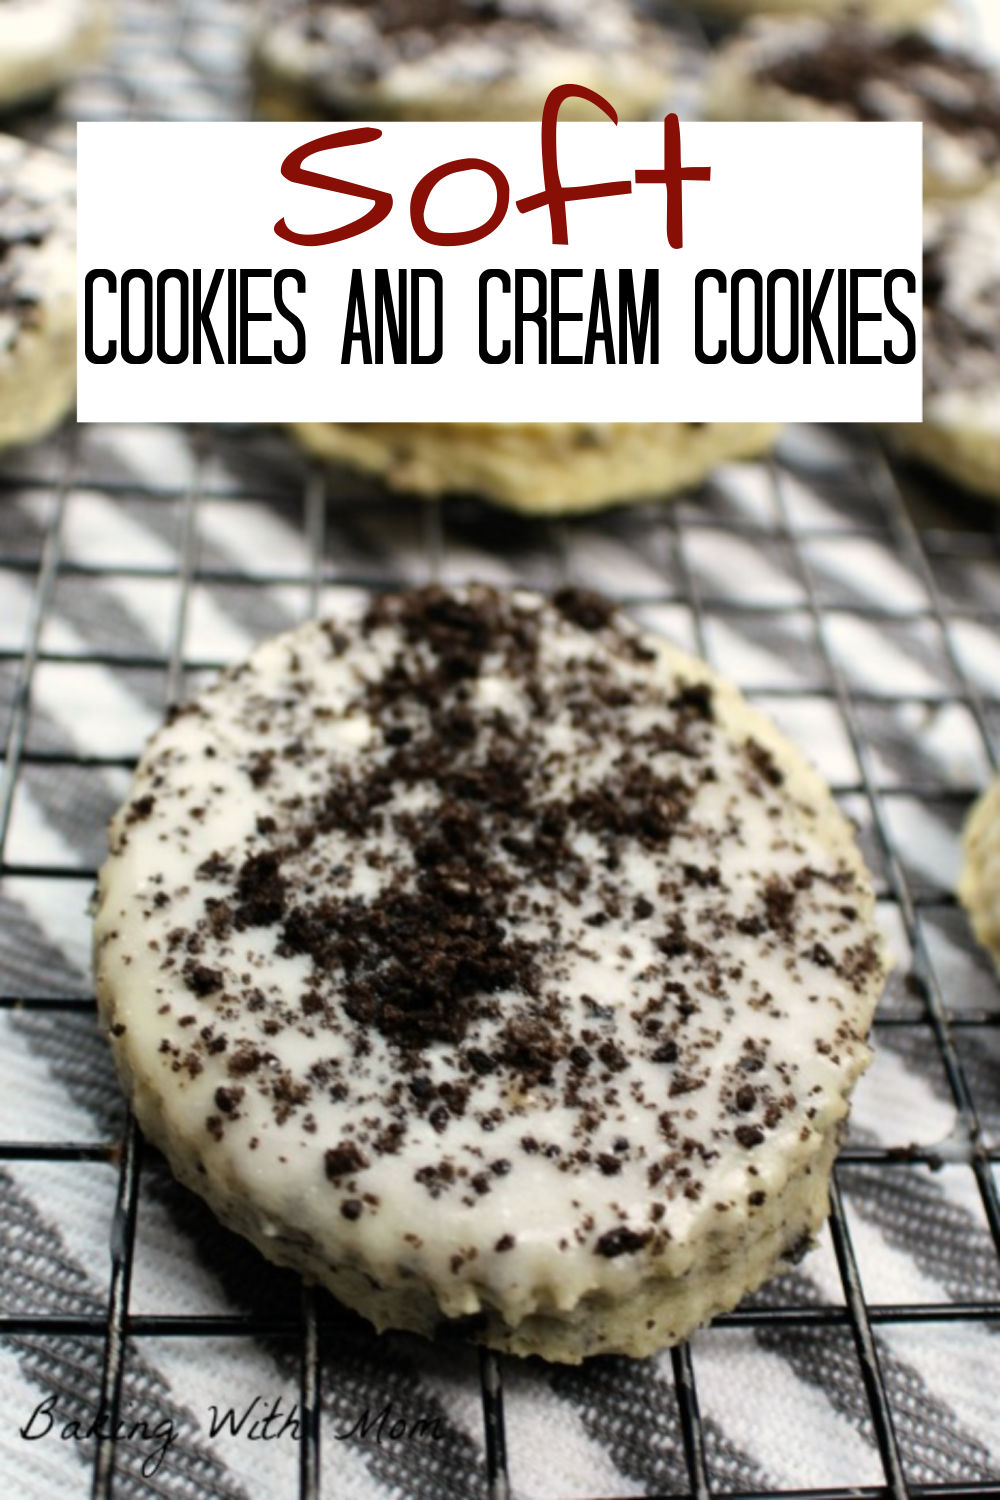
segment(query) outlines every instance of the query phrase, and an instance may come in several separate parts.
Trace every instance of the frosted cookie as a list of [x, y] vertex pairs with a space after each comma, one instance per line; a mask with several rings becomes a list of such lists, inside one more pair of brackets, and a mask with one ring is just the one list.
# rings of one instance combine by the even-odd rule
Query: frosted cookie
[[897, 37], [869, 26], [806, 21], [796, 24], [763, 22], [723, 46], [713, 63], [707, 86], [707, 114], [719, 120], [811, 120], [922, 121], [924, 125], [925, 192], [930, 196], [956, 196], [978, 191], [997, 180], [1000, 169], [1000, 86], [995, 71], [969, 56], [914, 31]]
[[996, 500], [1000, 497], [1000, 192], [995, 191], [964, 203], [930, 208], [925, 215], [924, 279], [924, 422], [893, 427], [895, 443], [963, 486]]
[[111, 12], [110, 0], [0, 0], [0, 110], [7, 111], [16, 106], [41, 100], [55, 91], [100, 54], [108, 37]]
[[862, 19], [893, 28], [910, 26], [939, 8], [941, 0], [692, 0], [691, 9], [713, 15], [733, 19], [747, 19], [766, 14], [784, 18], [807, 16], [838, 19]]
[[718, 423], [606, 424], [561, 423], [541, 424], [375, 424], [297, 424], [291, 429], [305, 449], [325, 460], [344, 463], [375, 475], [392, 488], [432, 497], [451, 492], [471, 492], [525, 513], [556, 514], [594, 510], [635, 499], [669, 494], [700, 483], [721, 462], [762, 455], [772, 447], [781, 429], [771, 424]]
[[638, 630], [599, 596], [568, 590], [552, 598], [475, 587], [390, 594], [268, 642], [172, 718], [144, 750], [128, 800], [113, 820], [96, 910], [95, 965], [100, 1013], [140, 1124], [183, 1180], [272, 1260], [299, 1270], [380, 1327], [459, 1333], [500, 1349], [570, 1362], [607, 1350], [642, 1355], [680, 1339], [804, 1250], [827, 1211], [828, 1178], [884, 974], [870, 884], [850, 831], [822, 782], [778, 731], [704, 665]]
[[76, 372], [75, 199], [75, 170], [63, 157], [0, 134], [0, 447], [27, 442], [45, 433], [70, 411], [74, 401]]
[[[579, 0], [268, 0], [261, 11], [252, 48], [258, 112], [276, 119], [368, 118], [381, 119], [538, 119], [551, 88], [569, 82], [585, 85], [609, 97], [622, 119], [643, 117], [655, 110], [669, 91], [676, 59], [677, 33], [653, 18], [640, 0], [603, 0], [600, 5], [581, 4]], [[570, 99], [563, 108], [562, 118], [593, 118], [593, 107]]]
[[970, 918], [976, 938], [989, 953], [1000, 974], [1000, 777], [996, 777], [974, 806], [966, 823], [963, 840], [964, 860], [958, 892], [960, 899]]

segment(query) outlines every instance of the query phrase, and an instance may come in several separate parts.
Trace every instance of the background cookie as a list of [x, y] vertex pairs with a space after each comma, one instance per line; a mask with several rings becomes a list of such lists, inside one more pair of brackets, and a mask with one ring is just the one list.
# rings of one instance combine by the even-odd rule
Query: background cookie
[[1000, 497], [1000, 196], [996, 191], [959, 204], [929, 208], [925, 217], [924, 284], [924, 422], [898, 426], [892, 429], [898, 445], [964, 486], [993, 499]]
[[101, 873], [94, 941], [99, 1005], [141, 1125], [186, 1183], [270, 1258], [303, 1271], [381, 1327], [459, 1331], [497, 1348], [574, 1363], [593, 1352], [647, 1353], [681, 1339], [803, 1249], [825, 1216], [828, 1178], [854, 1082], [869, 1061], [865, 1037], [884, 978], [871, 886], [847, 824], [821, 781], [776, 729], [703, 665], [637, 629], [601, 597], [569, 589], [545, 598], [471, 585], [361, 599], [348, 614], [271, 640], [173, 719], [147, 746]]
[[[253, 46], [253, 66], [258, 112], [276, 118], [538, 119], [551, 87], [568, 82], [583, 84], [609, 97], [622, 118], [640, 118], [652, 112], [669, 91], [678, 42], [676, 32], [652, 19], [638, 0], [604, 0], [598, 5], [581, 4], [578, 0], [500, 0], [487, 6], [464, 0], [331, 0], [317, 5], [306, 0], [268, 0], [259, 16]], [[564, 118], [593, 118], [593, 107], [569, 100], [561, 113]]]
[[979, 191], [996, 180], [1000, 166], [1000, 83], [995, 72], [985, 64], [917, 32], [896, 36], [865, 26], [806, 21], [794, 24], [761, 22], [720, 49], [709, 70], [706, 111], [711, 118], [738, 120], [918, 120], [924, 123], [925, 192], [930, 196], [953, 196]]
[[474, 493], [526, 513], [555, 514], [598, 509], [631, 499], [668, 494], [700, 483], [717, 464], [767, 452], [781, 429], [769, 424], [716, 423], [694, 424], [476, 424], [442, 423], [438, 424], [296, 424], [291, 430], [307, 450], [326, 460], [347, 463], [377, 476], [391, 487], [429, 496], [452, 492]]
[[110, 29], [111, 0], [0, 0], [0, 110], [44, 99], [100, 54]]
[[967, 821], [964, 837], [964, 862], [958, 894], [969, 915], [977, 939], [990, 953], [1000, 974], [1000, 777], [997, 777], [976, 803]]
[[73, 406], [76, 379], [75, 169], [61, 157], [9, 136], [0, 136], [0, 448], [33, 440], [55, 425]]
[[810, 16], [830, 18], [860, 17], [883, 25], [904, 27], [920, 20], [938, 8], [941, 0], [692, 0], [692, 8], [710, 14], [732, 18], [744, 19], [766, 14], [785, 16]]

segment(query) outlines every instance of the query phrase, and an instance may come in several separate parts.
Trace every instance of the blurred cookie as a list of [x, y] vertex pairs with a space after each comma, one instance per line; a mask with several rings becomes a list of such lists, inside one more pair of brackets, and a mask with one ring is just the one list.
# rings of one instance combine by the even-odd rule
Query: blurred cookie
[[7, 111], [19, 105], [45, 99], [100, 54], [109, 33], [111, 10], [109, 0], [0, 0], [0, 110]]
[[924, 262], [924, 422], [897, 426], [892, 430], [898, 445], [962, 485], [991, 498], [1000, 499], [1000, 193], [993, 192], [963, 203], [930, 207], [926, 215]]
[[0, 135], [0, 448], [26, 442], [48, 431], [71, 409], [74, 400], [76, 369], [75, 202], [76, 184], [74, 167], [59, 156], [14, 138]]
[[433, 497], [450, 491], [476, 494], [525, 513], [556, 514], [600, 509], [618, 502], [663, 495], [700, 483], [716, 465], [730, 460], [757, 456], [769, 450], [781, 429], [764, 423], [528, 424], [373, 424], [296, 424], [292, 430], [307, 450], [325, 459], [342, 462], [378, 476], [391, 487]]
[[958, 894], [969, 915], [977, 939], [990, 953], [1000, 973], [1000, 776], [997, 776], [975, 805], [967, 822], [964, 835], [964, 862]]
[[[639, 0], [603, 0], [600, 5], [581, 4], [579, 0], [267, 0], [259, 17], [252, 48], [257, 110], [267, 117], [283, 119], [538, 119], [549, 90], [567, 82], [586, 85], [609, 97], [622, 118], [641, 118], [652, 112], [669, 91], [678, 41], [670, 27], [655, 20]], [[563, 118], [592, 118], [593, 107], [570, 99], [562, 111]]]
[[709, 14], [732, 19], [746, 19], [765, 14], [786, 17], [859, 18], [886, 26], [907, 27], [939, 8], [940, 0], [691, 0], [691, 8]]
[[739, 120], [810, 120], [923, 121], [924, 127], [925, 192], [930, 196], [955, 196], [976, 192], [996, 181], [1000, 172], [1000, 82], [991, 68], [918, 32], [895, 35], [862, 24], [845, 26], [814, 20], [795, 23], [761, 22], [721, 49], [710, 72], [706, 112], [713, 118]]

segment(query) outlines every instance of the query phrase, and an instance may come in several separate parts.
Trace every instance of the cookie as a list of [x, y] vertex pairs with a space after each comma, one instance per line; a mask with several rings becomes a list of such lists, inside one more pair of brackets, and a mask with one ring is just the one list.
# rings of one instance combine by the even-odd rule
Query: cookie
[[0, 111], [43, 100], [101, 54], [110, 30], [111, 7], [108, 0], [0, 0]]
[[72, 165], [53, 153], [0, 134], [0, 448], [27, 442], [47, 432], [73, 408], [76, 381], [75, 172]]
[[892, 430], [894, 441], [902, 450], [926, 462], [953, 481], [983, 496], [1000, 500], [1000, 192], [994, 191], [963, 203], [929, 208], [925, 216], [924, 269], [924, 418], [922, 423], [895, 426]]
[[862, 24], [848, 25], [812, 20], [799, 23], [762, 22], [721, 48], [711, 67], [707, 87], [707, 112], [712, 118], [739, 120], [813, 120], [922, 121], [924, 125], [924, 177], [927, 196], [957, 196], [980, 191], [1000, 178], [1000, 83], [994, 70], [966, 54], [915, 31], [896, 36]]
[[745, 20], [764, 15], [787, 18], [803, 16], [844, 20], [863, 19], [886, 27], [901, 28], [911, 26], [939, 8], [941, 0], [693, 0], [692, 9], [721, 18]]
[[826, 1214], [828, 1178], [885, 974], [870, 883], [849, 828], [819, 777], [773, 726], [703, 664], [640, 631], [601, 597], [569, 589], [552, 597], [473, 586], [362, 598], [341, 616], [270, 640], [169, 720], [143, 753], [128, 800], [114, 818], [95, 911], [95, 970], [100, 1013], [140, 1124], [182, 1179], [274, 1262], [296, 1268], [380, 1327], [461, 1335], [500, 1349], [574, 1363], [598, 1351], [642, 1355], [677, 1341], [803, 1252]]
[[347, 464], [377, 476], [390, 487], [430, 497], [450, 492], [468, 492], [529, 514], [557, 514], [588, 511], [639, 498], [665, 495], [699, 484], [719, 463], [758, 456], [771, 448], [781, 429], [775, 425], [734, 423], [591, 424], [575, 423], [529, 424], [372, 424], [297, 424], [291, 430], [307, 451], [329, 461]]
[[958, 891], [960, 899], [970, 918], [976, 938], [990, 954], [1000, 975], [1000, 776], [997, 776], [976, 803], [967, 820], [963, 838], [964, 860]]
[[[538, 119], [551, 88], [569, 82], [586, 85], [609, 98], [622, 118], [642, 118], [654, 112], [669, 92], [678, 46], [678, 33], [655, 18], [640, 0], [602, 0], [601, 5], [582, 5], [576, 0], [277, 0], [268, 0], [258, 21], [253, 42], [253, 69], [258, 112], [277, 119]], [[593, 119], [593, 106], [569, 99], [560, 117]]]

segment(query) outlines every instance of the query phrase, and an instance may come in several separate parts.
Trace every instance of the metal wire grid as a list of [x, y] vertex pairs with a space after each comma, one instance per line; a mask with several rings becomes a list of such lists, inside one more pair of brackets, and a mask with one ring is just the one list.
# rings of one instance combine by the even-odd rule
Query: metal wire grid
[[[182, 696], [187, 674], [212, 664], [185, 656], [185, 631], [193, 587], [197, 582], [304, 586], [312, 614], [329, 587], [383, 587], [406, 580], [344, 569], [330, 553], [327, 522], [352, 502], [317, 472], [305, 471], [298, 492], [299, 521], [310, 551], [306, 573], [213, 568], [200, 563], [198, 517], [204, 489], [199, 479], [181, 491], [148, 492], [150, 506], [169, 495], [181, 508], [177, 570], [135, 569], [135, 576], [164, 579], [177, 587], [170, 647], [163, 656], [103, 650], [65, 656], [44, 642], [58, 582], [75, 575], [100, 577], [100, 570], [64, 558], [62, 529], [69, 496], [79, 482], [113, 494], [108, 476], [88, 477], [74, 435], [61, 440], [58, 472], [30, 479], [50, 492], [54, 505], [39, 559], [0, 555], [0, 565], [33, 577], [33, 604], [23, 651], [0, 652], [17, 674], [0, 787], [0, 879], [90, 879], [94, 869], [7, 860], [8, 841], [20, 774], [31, 765], [128, 768], [128, 759], [33, 749], [28, 741], [33, 685], [38, 665], [63, 660], [120, 670], [125, 666], [163, 670], [166, 704]], [[825, 681], [807, 691], [832, 703], [847, 733], [861, 777], [837, 792], [862, 798], [884, 880], [882, 895], [897, 907], [912, 957], [912, 989], [921, 1006], [920, 1016], [887, 1014], [878, 1027], [924, 1027], [933, 1037], [961, 1123], [948, 1155], [973, 1173], [994, 1246], [1000, 1257], [1000, 1206], [993, 1169], [1000, 1164], [1000, 1147], [989, 1144], [958, 1040], [1000, 1026], [1000, 1011], [966, 1008], [942, 984], [921, 921], [923, 907], [943, 900], [914, 889], [897, 847], [861, 718], [867, 707], [890, 709], [915, 695], [863, 689], [848, 681], [829, 642], [827, 605], [805, 542], [855, 540], [864, 530], [855, 525], [802, 532], [788, 498], [789, 468], [774, 463], [769, 470], [775, 524], [725, 523], [762, 549], [782, 545], [798, 576]], [[321, 1471], [322, 1354], [343, 1323], [330, 1300], [304, 1287], [298, 1317], [137, 1315], [129, 1310], [143, 1146], [131, 1115], [121, 1140], [108, 1143], [2, 1142], [0, 1160], [117, 1162], [118, 1178], [105, 1315], [101, 1317], [4, 1316], [0, 1336], [80, 1334], [103, 1340], [102, 1399], [113, 1432], [121, 1406], [127, 1342], [156, 1336], [278, 1338], [294, 1341], [299, 1351], [298, 1395], [302, 1426], [298, 1491], [303, 1500], [337, 1495], [337, 1473], [329, 1461]], [[882, 1485], [793, 1492], [810, 1500], [846, 1500], [850, 1497], [979, 1497], [1000, 1493], [1000, 1476], [977, 1483], [916, 1485], [907, 1477], [876, 1337], [877, 1329], [892, 1324], [926, 1325], [1000, 1321], [1000, 1299], [988, 1298], [913, 1305], [867, 1302], [838, 1181], [843, 1167], [931, 1169], [941, 1162], [936, 1147], [888, 1149], [854, 1145], [842, 1152], [832, 1191], [831, 1231], [845, 1305], [747, 1305], [716, 1321], [721, 1328], [848, 1329], [855, 1346], [884, 1476]], [[243, 77], [234, 63], [242, 19], [238, 5], [186, 0], [172, 10], [132, 0], [115, 65], [68, 107], [81, 119], [239, 113]], [[1000, 558], [1000, 528], [992, 518], [967, 531], [918, 525], [883, 454], [868, 446], [859, 452], [849, 481], [876, 506], [898, 556], [926, 594], [927, 604], [912, 611], [865, 609], [868, 619], [930, 624], [943, 644], [953, 686], [921, 700], [933, 708], [959, 704], [970, 716], [989, 766], [996, 767], [1000, 696], [982, 694], [970, 679], [955, 648], [953, 627], [962, 620], [996, 630], [997, 612], [944, 598], [937, 571], [951, 560]], [[705, 591], [687, 560], [688, 510], [666, 507], [654, 522], [681, 569], [676, 585], [622, 600], [625, 604], [679, 606], [690, 612], [696, 646], [708, 656], [710, 616], [774, 618], [802, 611], [799, 604], [754, 606]], [[712, 1484], [693, 1360], [686, 1345], [671, 1354], [689, 1497], [738, 1500]], [[479, 1361], [486, 1458], [483, 1487], [490, 1500], [504, 1500], [510, 1491], [504, 1418], [503, 1361], [484, 1351]], [[426, 575], [438, 575], [446, 558], [452, 507], [428, 507], [423, 516]], [[116, 1441], [101, 1435], [95, 1446], [91, 1494], [108, 1498], [115, 1490]], [[0, 994], [0, 1006], [90, 1011], [91, 998], [46, 996], [43, 981], [39, 995]], [[171, 57], [189, 65], [188, 92], [178, 106], [177, 79], [145, 65]], [[538, 527], [554, 554], [573, 558], [566, 527]], [[770, 689], [767, 698], [803, 696], [803, 688]], [[893, 794], [926, 796], [928, 788], [895, 785]], [[212, 438], [199, 440], [206, 470]], [[253, 499], [249, 485], [228, 498]]]
[[[321, 1486], [320, 1422], [322, 1345], [335, 1337], [341, 1320], [329, 1300], [304, 1287], [298, 1320], [131, 1314], [129, 1305], [143, 1143], [130, 1116], [122, 1140], [104, 1145], [74, 1143], [0, 1143], [0, 1159], [118, 1161], [118, 1180], [106, 1314], [103, 1318], [22, 1316], [0, 1318], [0, 1334], [97, 1334], [105, 1340], [101, 1399], [113, 1433], [121, 1407], [126, 1341], [155, 1336], [294, 1337], [300, 1350], [299, 1399], [304, 1426], [300, 1454], [300, 1495], [311, 1500], [337, 1493], [335, 1469]], [[826, 640], [826, 613], [803, 540], [785, 499], [791, 471], [775, 462], [769, 468], [776, 527], [742, 526], [764, 549], [783, 541], [796, 563], [829, 684], [819, 690], [839, 709], [861, 772], [858, 783], [838, 788], [840, 795], [863, 795], [885, 872], [885, 892], [902, 916], [913, 960], [913, 983], [923, 1002], [922, 1023], [934, 1037], [961, 1123], [948, 1160], [965, 1162], [974, 1175], [994, 1245], [1000, 1256], [1000, 1204], [992, 1171], [1000, 1155], [984, 1138], [978, 1107], [955, 1043], [956, 1030], [997, 1026], [1000, 1012], [967, 1011], [943, 990], [918, 917], [926, 897], [913, 890], [896, 848], [858, 713], [862, 701], [890, 708], [901, 700], [893, 691], [860, 693], [849, 684]], [[996, 1493], [1000, 1480], [948, 1485], [914, 1485], [906, 1476], [874, 1332], [882, 1325], [1000, 1320], [997, 1297], [929, 1305], [867, 1304], [838, 1181], [832, 1192], [831, 1236], [844, 1291], [844, 1306], [746, 1306], [717, 1321], [720, 1327], [848, 1328], [854, 1341], [884, 1474], [884, 1486], [810, 1490], [811, 1500], [848, 1500], [848, 1496], [983, 1496]], [[303, 474], [298, 502], [310, 560], [305, 574], [200, 568], [198, 514], [204, 497], [197, 481], [178, 495], [181, 527], [177, 572], [162, 571], [177, 587], [171, 644], [162, 659], [109, 650], [72, 655], [75, 663], [114, 668], [153, 666], [165, 672], [165, 706], [183, 695], [187, 672], [206, 666], [184, 656], [185, 627], [194, 585], [207, 579], [260, 586], [304, 585], [313, 614], [328, 588], [401, 584], [408, 580], [343, 573], [327, 544], [327, 522], [353, 503], [316, 471]], [[0, 875], [28, 879], [93, 878], [93, 868], [7, 861], [6, 848], [18, 778], [26, 766], [75, 764], [68, 753], [31, 749], [28, 736], [33, 679], [39, 664], [64, 657], [45, 648], [43, 636], [58, 580], [77, 573], [100, 577], [100, 571], [62, 558], [61, 533], [68, 497], [78, 483], [92, 484], [74, 458], [74, 438], [63, 443], [63, 472], [49, 481], [55, 502], [34, 580], [34, 603], [24, 651], [5, 653], [18, 672], [0, 793]], [[996, 626], [996, 615], [988, 609], [952, 610], [942, 600], [931, 559], [977, 549], [985, 556], [1000, 556], [1000, 536], [987, 533], [919, 533], [890, 468], [877, 451], [861, 451], [854, 478], [866, 473], [896, 550], [926, 588], [928, 605], [913, 615], [936, 626], [947, 651], [955, 689], [933, 701], [962, 703], [974, 722], [991, 765], [997, 764], [990, 719], [999, 699], [983, 697], [970, 681], [952, 644], [950, 628], [959, 616]], [[711, 1485], [692, 1359], [686, 1346], [673, 1351], [673, 1375], [689, 1482], [688, 1494], [698, 1500], [723, 1494]], [[503, 1361], [483, 1352], [480, 1371], [486, 1454], [485, 1493], [498, 1500], [509, 1494], [504, 1426]], [[690, 610], [696, 642], [707, 653], [706, 614], [734, 607], [731, 598], [706, 596], [683, 562], [680, 588], [624, 603], [680, 604]], [[865, 1146], [844, 1150], [838, 1167], [936, 1166], [934, 1148], [882, 1149]], [[448, 553], [450, 509], [428, 506], [423, 518], [427, 577], [437, 576]], [[106, 1433], [96, 1442], [93, 1496], [111, 1496], [114, 1485], [116, 1439]], [[680, 560], [685, 558], [686, 511], [667, 507], [658, 519]], [[0, 1005], [85, 1007], [91, 1002], [5, 994]], [[0, 566], [31, 572], [32, 559], [0, 556]], [[823, 539], [857, 538], [854, 526], [823, 530]], [[545, 528], [557, 555], [568, 527]], [[97, 756], [88, 765], [124, 767], [127, 759]], [[911, 1017], [887, 1016], [881, 1026], [913, 1026]], [[790, 604], [766, 607], [769, 616], [799, 608]]]

